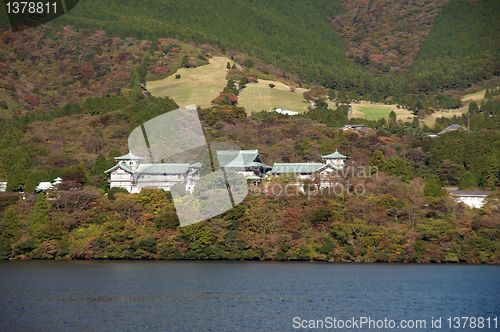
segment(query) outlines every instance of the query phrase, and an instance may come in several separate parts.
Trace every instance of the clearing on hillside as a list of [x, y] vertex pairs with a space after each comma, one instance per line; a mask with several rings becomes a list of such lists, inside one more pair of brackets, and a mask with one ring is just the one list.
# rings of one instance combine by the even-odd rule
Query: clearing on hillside
[[424, 123], [428, 126], [432, 127], [435, 123], [437, 118], [443, 117], [447, 118], [451, 118], [455, 116], [460, 116], [468, 112], [468, 107], [471, 102], [474, 101], [479, 104], [484, 98], [486, 90], [484, 89], [479, 91], [471, 93], [464, 95], [461, 99], [463, 106], [457, 109], [445, 109], [436, 111], [429, 116], [424, 119]]
[[[281, 82], [266, 80], [260, 80], [256, 83], [250, 83], [243, 89], [240, 92], [238, 104], [246, 109], [248, 113], [263, 111], [270, 111], [275, 108], [280, 108], [301, 113], [306, 111], [309, 104], [303, 97], [303, 93], [308, 90], [301, 88], [297, 88], [292, 92], [289, 86]], [[272, 89], [269, 84], [275, 84]]]
[[424, 124], [425, 124], [430, 127], [434, 126], [437, 118], [443, 117], [447, 118], [451, 118], [455, 116], [460, 116], [463, 114], [468, 112], [468, 108], [466, 107], [460, 107], [462, 108], [454, 109], [450, 109], [440, 110], [436, 111], [430, 115], [426, 116], [424, 120], [423, 119]]
[[410, 111], [402, 107], [398, 108], [397, 105], [390, 104], [392, 105], [371, 103], [363, 101], [359, 103], [355, 104], [351, 104], [352, 109], [351, 118], [363, 118], [369, 120], [378, 120], [382, 118], [388, 118], [390, 112], [393, 111], [396, 113], [397, 120], [412, 121], [414, 116]]
[[[171, 98], [180, 106], [185, 106], [193, 104], [203, 107], [211, 107], [211, 102], [223, 89], [227, 85], [226, 75], [227, 70], [226, 67], [228, 61], [233, 65], [233, 61], [226, 57], [214, 57], [209, 60], [210, 64], [192, 68], [180, 68], [172, 75], [162, 80], [148, 81], [146, 85], [147, 90], [154, 96], [159, 97], [163, 97], [167, 96]], [[180, 75], [179, 79], [174, 78], [176, 75]]]
[[479, 102], [483, 100], [485, 95], [486, 90], [482, 90], [476, 92], [464, 95], [461, 99], [462, 102], [464, 103], [473, 102], [471, 101]]

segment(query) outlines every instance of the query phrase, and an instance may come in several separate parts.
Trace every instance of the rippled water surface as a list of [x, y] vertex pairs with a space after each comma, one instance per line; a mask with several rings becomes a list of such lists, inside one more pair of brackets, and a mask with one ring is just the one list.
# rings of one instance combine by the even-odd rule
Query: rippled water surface
[[293, 330], [293, 318], [321, 320], [328, 316], [343, 319], [366, 316], [376, 319], [425, 319], [429, 321], [433, 317], [466, 316], [500, 316], [500, 266], [419, 265], [348, 265], [309, 263], [213, 262], [72, 262], [31, 261], [29, 262], [0, 262], [0, 331], [238, 331]]

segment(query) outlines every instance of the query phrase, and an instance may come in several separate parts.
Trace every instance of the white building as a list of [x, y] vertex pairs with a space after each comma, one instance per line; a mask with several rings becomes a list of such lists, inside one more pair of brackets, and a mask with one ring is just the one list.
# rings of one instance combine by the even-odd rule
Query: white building
[[131, 193], [136, 193], [140, 192], [142, 188], [158, 188], [167, 191], [173, 186], [177, 184], [184, 184], [186, 192], [192, 192], [199, 177], [199, 169], [202, 167], [200, 163], [191, 164], [185, 163], [176, 164], [170, 163], [147, 164], [142, 162], [143, 158], [137, 156], [129, 152], [128, 154], [114, 158], [119, 163], [104, 172], [110, 176], [110, 188], [122, 188]]
[[273, 111], [275, 112], [283, 115], [294, 116], [299, 114], [298, 112], [292, 111], [286, 110], [288, 109], [275, 108]]
[[361, 124], [347, 124], [349, 125], [344, 125], [341, 129], [345, 131], [348, 130], [362, 131], [366, 129], [366, 126]]
[[482, 208], [486, 202], [486, 197], [491, 193], [486, 191], [472, 190], [452, 190], [448, 192], [454, 200], [459, 203], [462, 203], [471, 208]]
[[7, 187], [7, 182], [0, 182], [0, 192], [5, 192]]
[[269, 173], [270, 176], [289, 175], [294, 176], [297, 181], [300, 182], [308, 180], [320, 183], [320, 187], [328, 187], [334, 184], [334, 179], [337, 172], [343, 170], [346, 166], [347, 156], [341, 154], [336, 150], [335, 152], [328, 155], [322, 156], [324, 163], [319, 163], [315, 162], [311, 163], [275, 163]]
[[336, 150], [332, 153], [327, 155], [322, 156], [322, 158], [328, 166], [329, 165], [333, 166], [336, 168], [342, 168], [346, 167], [346, 162], [348, 158], [348, 157], [340, 153]]
[[248, 180], [253, 182], [260, 181], [261, 177], [268, 171], [270, 170], [270, 167], [264, 164], [259, 154], [258, 150], [217, 150], [217, 159], [221, 168], [226, 169], [231, 169], [237, 173], [246, 176]]
[[62, 183], [62, 179], [59, 177], [58, 177], [51, 182], [40, 182], [35, 189], [35, 192], [39, 193], [40, 192], [45, 192], [45, 191], [53, 189]]
[[291, 175], [295, 176], [297, 180], [301, 181], [308, 180], [314, 180], [316, 174], [325, 173], [327, 169], [332, 169], [328, 165], [321, 163], [274, 163], [272, 170], [270, 172], [271, 175]]

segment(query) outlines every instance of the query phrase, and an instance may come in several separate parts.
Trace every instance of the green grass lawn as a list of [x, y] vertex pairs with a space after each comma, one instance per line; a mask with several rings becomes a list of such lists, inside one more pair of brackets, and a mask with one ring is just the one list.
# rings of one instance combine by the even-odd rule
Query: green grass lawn
[[[286, 109], [290, 111], [301, 112], [307, 111], [308, 103], [303, 97], [303, 92], [306, 90], [297, 88], [295, 92], [291, 92], [289, 87], [282, 83], [275, 81], [259, 80], [259, 83], [250, 83], [241, 91], [239, 96], [238, 105], [244, 107], [248, 113], [263, 111], [269, 111], [275, 108], [279, 108]], [[275, 84], [274, 88], [269, 87], [269, 83]]]
[[180, 68], [176, 73], [182, 76], [177, 80], [174, 74], [162, 80], [148, 81], [146, 85], [147, 90], [154, 96], [159, 97], [163, 97], [167, 96], [171, 98], [180, 106], [185, 106], [193, 104], [203, 107], [211, 107], [211, 102], [223, 89], [227, 85], [226, 75], [226, 66], [227, 62], [233, 62], [225, 57], [215, 57], [210, 59], [210, 64], [194, 68]]
[[359, 112], [363, 113], [363, 118], [367, 119], [368, 120], [377, 120], [381, 118], [386, 118], [388, 117], [390, 112], [391, 112], [391, 108], [387, 107], [367, 106], [363, 106], [358, 109], [360, 111]]

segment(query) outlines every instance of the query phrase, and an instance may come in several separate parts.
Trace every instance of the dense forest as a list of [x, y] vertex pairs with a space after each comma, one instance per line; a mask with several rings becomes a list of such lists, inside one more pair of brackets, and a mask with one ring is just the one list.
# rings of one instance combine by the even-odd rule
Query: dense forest
[[447, 4], [448, 0], [400, 1], [374, 1], [357, 0], [353, 1], [343, 1], [343, 9], [340, 14], [334, 17], [332, 21], [333, 26], [342, 36], [346, 41], [346, 47], [347, 55], [356, 62], [373, 70], [382, 71], [402, 71], [410, 67], [422, 44], [432, 29], [435, 20], [442, 8]]
[[[414, 42], [419, 48], [405, 70], [395, 74], [349, 59], [345, 40], [332, 29], [331, 20], [347, 9], [340, 3], [323, 0], [303, 2], [260, 1], [177, 2], [164, 0], [144, 3], [128, 1], [82, 1], [71, 13], [55, 22], [66, 27], [46, 26], [13, 34], [5, 30], [0, 37], [0, 180], [8, 179], [7, 193], [0, 193], [0, 258], [95, 259], [199, 259], [316, 260], [370, 262], [441, 262], [500, 263], [500, 212], [498, 205], [500, 178], [500, 88], [487, 88], [484, 101], [468, 103], [468, 112], [453, 118], [438, 118], [435, 127], [421, 127], [417, 118], [405, 123], [392, 111], [388, 118], [375, 121], [349, 118], [349, 98], [415, 100], [444, 89], [461, 88], [498, 74], [498, 1], [451, 1], [440, 9], [424, 39]], [[242, 70], [232, 68], [230, 74], [253, 73], [253, 65], [267, 63], [276, 76], [315, 85], [306, 92], [315, 106], [304, 114], [292, 117], [271, 112], [248, 113], [229, 98], [219, 98], [212, 108], [198, 109], [208, 141], [234, 142], [242, 148], [258, 149], [265, 163], [317, 161], [337, 149], [348, 156], [351, 167], [371, 167], [379, 171], [359, 176], [349, 172], [338, 180], [348, 189], [363, 187], [363, 192], [328, 192], [305, 184], [305, 192], [282, 196], [274, 189], [286, 182], [286, 177], [263, 180], [238, 207], [208, 221], [180, 228], [170, 194], [152, 188], [133, 195], [109, 186], [104, 170], [114, 165], [114, 157], [126, 153], [129, 130], [160, 114], [178, 108], [173, 99], [152, 97], [142, 86], [148, 77], [164, 77], [179, 68], [205, 64], [209, 53], [224, 52], [241, 60]], [[492, 191], [483, 209], [469, 209], [449, 198], [446, 187]], [[247, 81], [245, 76], [229, 80], [221, 95], [236, 96]], [[36, 184], [58, 177], [64, 178], [57, 190], [35, 194]], [[453, 123], [461, 124], [463, 129], [430, 138], [428, 132], [438, 132]], [[362, 132], [340, 130], [345, 123], [364, 123], [368, 128]], [[456, 107], [460, 102], [439, 93], [440, 104]], [[329, 109], [326, 94], [338, 104], [336, 110]], [[376, 45], [372, 38], [359, 45]]]
[[[341, 1], [286, 1], [231, 1], [203, 2], [194, 0], [181, 2], [164, 0], [141, 3], [134, 1], [87, 1], [80, 1], [76, 8], [55, 22], [61, 24], [94, 29], [103, 29], [112, 35], [131, 36], [150, 39], [161, 37], [170, 37], [215, 45], [226, 51], [237, 51], [261, 59], [282, 69], [290, 74], [297, 74], [305, 83], [314, 83], [338, 90], [353, 91], [367, 100], [381, 101], [391, 96], [402, 102], [408, 102], [408, 94], [426, 94], [452, 88], [465, 88], [476, 82], [498, 75], [499, 67], [499, 41], [500, 21], [498, 17], [500, 3], [494, 0], [464, 1], [452, 0], [439, 11], [426, 38], [418, 41], [412, 49], [412, 54], [417, 50], [413, 64], [403, 73], [371, 73], [360, 64], [347, 58], [345, 46], [346, 42], [331, 26], [331, 19], [343, 13], [343, 7]], [[417, 35], [422, 24], [430, 24], [433, 20], [427, 22], [411, 17], [417, 23], [409, 25], [404, 24], [402, 28], [408, 35]], [[408, 20], [392, 13], [381, 11], [380, 15], [388, 15], [386, 25], [402, 26], [397, 21]], [[388, 38], [400, 38], [401, 29], [389, 30], [380, 34]], [[397, 44], [390, 44], [384, 52], [398, 49]], [[426, 8], [409, 12], [418, 17]], [[377, 53], [368, 47], [366, 52]], [[352, 24], [347, 17], [345, 24]]]
[[[15, 192], [0, 195], [1, 224], [0, 253], [3, 258], [39, 258], [222, 259], [326, 260], [372, 262], [443, 262], [498, 263], [499, 211], [493, 200], [482, 210], [471, 210], [456, 204], [443, 189], [444, 184], [467, 188], [496, 189], [500, 183], [498, 156], [500, 151], [498, 129], [480, 128], [474, 132], [459, 131], [431, 139], [409, 123], [371, 123], [373, 129], [363, 134], [344, 132], [328, 125], [328, 118], [289, 117], [270, 113], [257, 113], [249, 118], [240, 107], [223, 105], [199, 111], [209, 140], [233, 141], [243, 148], [258, 148], [265, 162], [318, 160], [321, 155], [337, 149], [350, 156], [352, 165], [376, 166], [381, 172], [367, 177], [346, 176], [343, 180], [354, 186], [362, 184], [365, 190], [359, 194], [310, 191], [308, 195], [278, 195], [273, 189], [281, 179], [265, 181], [239, 206], [224, 215], [196, 225], [180, 228], [169, 195], [157, 190], [146, 190], [135, 196], [114, 189], [109, 190], [103, 171], [114, 164], [112, 158], [125, 152], [128, 129], [177, 105], [168, 100], [146, 97], [137, 100], [131, 97], [108, 97], [89, 99], [85, 103], [69, 105], [44, 116], [25, 116], [2, 124], [2, 167], [9, 179], [9, 190], [24, 184], [27, 193], [24, 200]], [[48, 195], [31, 193], [36, 182], [56, 176], [65, 178], [62, 187]], [[53, 139], [45, 131], [59, 136], [59, 148], [53, 151]], [[101, 142], [95, 142], [92, 132], [101, 132]], [[315, 110], [323, 114], [335, 111]]]

